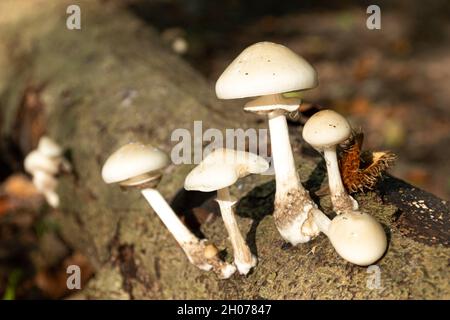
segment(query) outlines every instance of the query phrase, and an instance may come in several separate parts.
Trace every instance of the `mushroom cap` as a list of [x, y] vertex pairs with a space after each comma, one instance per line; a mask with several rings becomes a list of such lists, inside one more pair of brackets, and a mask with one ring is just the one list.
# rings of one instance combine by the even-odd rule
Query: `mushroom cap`
[[150, 145], [146, 145], [136, 142], [127, 144], [121, 147], [108, 157], [102, 169], [102, 177], [105, 183], [110, 183], [125, 182], [130, 179], [153, 173], [158, 174], [158, 171], [166, 167], [169, 163], [169, 158], [165, 153]]
[[382, 257], [387, 247], [387, 242], [386, 235], [380, 223], [374, 218], [367, 214], [354, 211], [336, 216], [331, 222], [329, 229], [329, 238], [332, 244], [340, 256], [346, 260], [357, 265], [366, 266], [372, 264]]
[[58, 157], [62, 155], [62, 150], [60, 146], [54, 141], [48, 137], [44, 136], [40, 138], [37, 149], [39, 152], [45, 156], [50, 157]]
[[38, 150], [34, 150], [27, 155], [24, 160], [24, 167], [27, 172], [33, 175], [38, 171], [43, 171], [49, 174], [54, 175], [58, 173], [60, 163], [60, 159], [56, 158], [52, 158], [44, 155]]
[[304, 59], [285, 46], [269, 42], [259, 42], [248, 47], [228, 66], [216, 82], [216, 93], [218, 98], [223, 99], [232, 99], [259, 96], [313, 88], [318, 85], [317, 74], [313, 67]]
[[282, 95], [278, 94], [272, 95], [267, 95], [259, 97], [250, 101], [245, 104], [244, 109], [245, 111], [258, 113], [262, 114], [271, 112], [275, 110], [283, 110], [287, 112], [292, 112], [298, 110], [301, 100], [300, 98], [287, 98]]
[[305, 141], [314, 147], [318, 148], [322, 148], [336, 145], [346, 140], [351, 134], [351, 127], [347, 120], [340, 114], [332, 110], [323, 110], [314, 114], [304, 125], [302, 134]]
[[264, 172], [269, 168], [269, 163], [263, 158], [255, 154], [247, 152], [221, 148], [215, 150], [205, 157], [202, 162], [189, 173], [185, 180], [184, 186], [186, 190], [195, 190], [205, 192], [215, 191], [233, 185], [238, 179], [250, 174], [256, 174]]

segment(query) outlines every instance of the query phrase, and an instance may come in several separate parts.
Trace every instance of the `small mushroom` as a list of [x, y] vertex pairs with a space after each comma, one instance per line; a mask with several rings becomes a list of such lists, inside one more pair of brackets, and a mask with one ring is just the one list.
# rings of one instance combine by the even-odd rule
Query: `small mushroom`
[[336, 151], [336, 146], [350, 137], [351, 133], [351, 128], [347, 120], [340, 114], [332, 110], [324, 110], [316, 113], [305, 123], [302, 134], [305, 141], [319, 151], [323, 153], [327, 168], [329, 185], [333, 207], [337, 214], [347, 211], [358, 210], [358, 203], [345, 190], [340, 174]]
[[217, 199], [225, 226], [229, 235], [233, 249], [234, 255], [234, 262], [240, 274], [246, 274], [256, 265], [257, 261], [256, 257], [252, 254], [241, 233], [235, 218], [234, 207], [236, 199], [231, 196], [229, 190], [229, 186], [233, 185], [238, 179], [246, 176], [252, 173], [257, 174], [264, 172], [270, 167], [267, 161], [261, 157], [251, 153], [229, 149], [216, 149], [203, 159], [203, 161], [187, 175], [184, 186], [186, 190], [195, 190], [204, 192], [217, 191]]
[[278, 230], [284, 239], [294, 244], [307, 242], [319, 233], [318, 228], [310, 223], [305, 223], [317, 206], [311, 199], [308, 193], [301, 184], [295, 165], [289, 137], [286, 114], [298, 109], [300, 102], [297, 94], [289, 95], [291, 99], [282, 95], [294, 91], [310, 89], [317, 86], [317, 73], [308, 62], [285, 46], [269, 42], [259, 42], [245, 49], [226, 69], [219, 78], [216, 84], [216, 93], [219, 99], [232, 99], [248, 97], [260, 97], [246, 104], [245, 111], [267, 115], [269, 124], [272, 154], [276, 179], [276, 191], [273, 216]]
[[354, 264], [365, 266], [369, 265], [380, 259], [386, 250], [387, 246], [387, 242], [386, 235], [382, 227], [378, 221], [368, 214], [357, 211], [347, 211], [337, 216], [331, 221], [319, 211], [313, 211], [313, 219], [315, 224], [329, 239], [338, 254], [344, 259]]
[[52, 158], [56, 158], [61, 156], [62, 154], [62, 150], [60, 146], [55, 142], [47, 136], [44, 136], [40, 138], [37, 149], [41, 154], [47, 157]]
[[55, 192], [58, 182], [56, 178], [52, 175], [44, 171], [36, 170], [33, 175], [32, 181], [34, 185], [39, 192], [43, 194], [47, 202], [51, 207], [56, 208], [58, 207], [60, 202], [58, 194]]
[[117, 183], [122, 187], [139, 189], [147, 201], [184, 251], [190, 262], [202, 270], [208, 271], [212, 270], [218, 274], [221, 278], [229, 278], [235, 271], [235, 267], [220, 260], [218, 256], [218, 251], [213, 249], [213, 245], [206, 243], [206, 240], [199, 240], [180, 220], [156, 188], [162, 177], [162, 170], [168, 166], [169, 162], [168, 156], [163, 152], [149, 145], [144, 145], [140, 143], [130, 143], [116, 150], [106, 161], [102, 169], [102, 177], [106, 184]]
[[317, 74], [313, 67], [304, 59], [285, 46], [270, 42], [259, 42], [248, 47], [230, 64], [218, 79], [215, 87], [218, 98], [223, 99], [232, 99], [261, 96], [314, 88], [318, 85]]

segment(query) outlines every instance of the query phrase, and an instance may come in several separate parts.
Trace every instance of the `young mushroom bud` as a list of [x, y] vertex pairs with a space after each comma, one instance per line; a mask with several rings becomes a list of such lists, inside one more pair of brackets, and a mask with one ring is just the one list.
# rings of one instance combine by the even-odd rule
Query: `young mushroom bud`
[[262, 96], [246, 104], [245, 111], [266, 115], [268, 119], [276, 183], [276, 192], [273, 217], [278, 230], [283, 238], [294, 245], [306, 242], [318, 234], [318, 229], [312, 224], [304, 225], [307, 219], [311, 218], [312, 210], [317, 207], [301, 184], [295, 165], [289, 137], [286, 114], [298, 109], [300, 101], [297, 97], [287, 98], [282, 95], [289, 92], [314, 88], [317, 84], [317, 73], [310, 64], [285, 46], [269, 42], [259, 42], [245, 49], [227, 68], [221, 75], [216, 84], [216, 93], [219, 99], [231, 99]]
[[336, 151], [336, 146], [350, 137], [351, 133], [351, 128], [347, 120], [342, 116], [336, 112], [331, 110], [325, 110], [315, 113], [305, 124], [303, 130], [303, 139], [317, 150], [323, 152], [328, 174], [328, 179], [333, 207], [337, 214], [348, 211], [358, 210], [358, 203], [346, 191], [342, 182]]
[[229, 194], [229, 186], [233, 185], [237, 180], [250, 174], [258, 174], [267, 170], [270, 166], [265, 159], [254, 154], [242, 151], [237, 151], [230, 149], [216, 149], [203, 159], [201, 163], [188, 174], [185, 181], [185, 190], [195, 190], [204, 192], [217, 191], [217, 199], [225, 226], [230, 237], [234, 255], [234, 262], [240, 274], [246, 274], [256, 265], [257, 261], [256, 257], [252, 254], [241, 233], [235, 218], [234, 207], [236, 200]]
[[222, 278], [229, 278], [235, 271], [234, 266], [227, 264], [220, 260], [217, 254], [212, 254], [212, 246], [207, 244], [205, 240], [199, 240], [181, 221], [156, 188], [162, 176], [162, 170], [169, 165], [169, 158], [165, 153], [149, 145], [144, 145], [140, 143], [130, 143], [116, 150], [106, 161], [102, 169], [102, 174], [103, 180], [107, 183], [117, 183], [122, 187], [139, 189], [142, 194], [181, 247], [192, 264], [205, 271], [213, 270]]

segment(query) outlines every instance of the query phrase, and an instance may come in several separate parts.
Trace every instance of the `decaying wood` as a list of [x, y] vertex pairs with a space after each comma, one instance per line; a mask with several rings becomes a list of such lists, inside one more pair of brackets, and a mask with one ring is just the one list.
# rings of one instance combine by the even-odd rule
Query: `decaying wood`
[[[387, 253], [377, 264], [381, 271], [381, 288], [367, 286], [373, 276], [367, 269], [349, 264], [338, 257], [326, 237], [322, 235], [309, 243], [293, 247], [287, 246], [278, 235], [272, 219], [274, 184], [270, 176], [253, 176], [243, 179], [239, 186], [232, 189], [233, 196], [242, 197], [237, 207], [239, 223], [259, 261], [257, 268], [247, 277], [236, 276], [226, 281], [217, 279], [215, 275], [200, 271], [188, 263], [181, 250], [138, 192], [123, 192], [117, 187], [103, 184], [100, 174], [101, 167], [108, 154], [121, 145], [134, 139], [151, 143], [169, 152], [173, 144], [170, 140], [171, 132], [177, 128], [192, 129], [193, 120], [203, 120], [204, 126], [222, 129], [258, 127], [257, 117], [244, 114], [239, 102], [223, 103], [216, 100], [211, 85], [207, 83], [189, 66], [162, 46], [156, 32], [130, 13], [103, 1], [79, 1], [82, 12], [82, 30], [67, 30], [65, 24], [67, 1], [28, 1], [20, 5], [33, 7], [32, 14], [11, 12], [13, 1], [1, 1], [0, 12], [10, 11], [8, 16], [0, 16], [2, 39], [0, 46], [0, 116], [1, 150], [20, 147], [25, 154], [29, 145], [19, 140], [28, 134], [20, 130], [18, 116], [23, 111], [24, 97], [31, 88], [38, 88], [39, 104], [43, 108], [46, 132], [64, 147], [75, 171], [71, 174], [61, 177], [59, 189], [62, 204], [57, 216], [63, 237], [90, 258], [98, 272], [83, 293], [90, 298], [156, 299], [179, 298], [262, 298], [266, 299], [299, 298], [331, 298], [340, 299], [363, 298], [449, 298], [449, 207], [448, 203], [392, 177], [387, 177], [380, 183], [376, 192], [355, 195], [363, 210], [371, 213], [384, 224], [390, 243]], [[179, 213], [196, 212], [215, 212], [217, 208], [212, 199], [183, 191], [183, 179], [192, 166], [170, 166], [159, 187], [168, 200], [175, 198], [174, 206]], [[326, 183], [324, 167], [320, 158], [304, 146], [295, 142], [294, 147], [302, 181], [313, 193]], [[212, 215], [193, 223], [196, 233], [201, 233], [216, 243], [229, 261], [233, 257], [221, 219]], [[331, 214], [330, 197], [312, 195], [326, 212]], [[299, 131], [292, 130], [293, 141], [298, 141]]]

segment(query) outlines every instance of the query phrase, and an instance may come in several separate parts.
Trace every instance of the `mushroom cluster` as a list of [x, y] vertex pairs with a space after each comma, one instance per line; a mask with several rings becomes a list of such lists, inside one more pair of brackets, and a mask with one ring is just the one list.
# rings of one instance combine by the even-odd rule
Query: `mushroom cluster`
[[310, 241], [321, 232], [328, 236], [337, 253], [347, 261], [360, 265], [368, 265], [378, 260], [385, 252], [387, 245], [386, 235], [382, 227], [372, 216], [360, 212], [358, 202], [348, 194], [342, 182], [336, 150], [336, 146], [348, 139], [352, 132], [350, 125], [343, 116], [332, 110], [324, 110], [316, 113], [307, 121], [303, 129], [303, 139], [323, 155], [325, 159], [333, 209], [338, 216], [331, 221], [311, 199], [307, 190], [302, 186], [297, 172], [289, 139], [286, 114], [299, 109], [301, 91], [314, 88], [318, 85], [317, 74], [313, 67], [304, 59], [296, 54], [285, 46], [269, 42], [260, 42], [246, 48], [225, 70], [216, 83], [216, 94], [219, 99], [255, 98], [245, 104], [244, 111], [268, 116], [272, 154], [276, 184], [276, 190], [273, 217], [278, 230], [283, 238], [294, 245]]
[[33, 184], [39, 192], [43, 194], [47, 202], [50, 206], [55, 208], [59, 206], [59, 197], [56, 191], [58, 182], [56, 176], [62, 171], [67, 171], [71, 168], [69, 164], [62, 155], [62, 150], [59, 145], [47, 136], [42, 136], [39, 141], [37, 148], [29, 153], [25, 158], [24, 163], [24, 168], [32, 177]]
[[234, 262], [240, 274], [246, 274], [256, 265], [257, 261], [256, 257], [252, 254], [248, 246], [243, 238], [234, 215], [234, 211], [233, 207], [238, 200], [230, 196], [229, 187], [234, 184], [237, 180], [250, 174], [257, 174], [265, 172], [269, 167], [268, 162], [263, 158], [254, 154], [246, 152], [220, 148], [215, 150], [205, 157], [201, 163], [189, 173], [185, 180], [185, 190], [195, 190], [204, 192], [217, 191], [217, 199], [225, 226], [229, 234], [233, 249], [235, 258]]
[[[248, 47], [227, 67], [216, 83], [216, 95], [221, 99], [254, 98], [243, 106], [245, 111], [267, 116], [270, 133], [271, 148], [276, 184], [273, 218], [280, 235], [287, 241], [294, 245], [310, 241], [322, 232], [327, 236], [338, 254], [345, 260], [358, 265], [365, 266], [373, 263], [382, 257], [387, 247], [386, 235], [380, 223], [370, 215], [361, 211], [357, 202], [346, 190], [342, 181], [336, 147], [348, 139], [352, 132], [350, 125], [344, 117], [332, 110], [324, 110], [316, 113], [304, 124], [303, 139], [323, 155], [326, 163], [331, 200], [336, 217], [331, 219], [320, 210], [300, 181], [291, 147], [286, 114], [299, 110], [301, 92], [318, 86], [317, 73], [310, 64], [285, 46], [269, 42], [261, 42]], [[187, 176], [184, 183], [184, 189], [205, 192], [216, 191], [218, 204], [233, 249], [234, 263], [230, 264], [220, 259], [217, 247], [205, 239], [199, 239], [181, 221], [156, 188], [160, 181], [164, 171], [169, 164], [169, 159], [165, 153], [151, 146], [140, 143], [130, 143], [116, 150], [106, 161], [102, 170], [103, 180], [107, 183], [117, 183], [123, 188], [135, 188], [139, 190], [181, 247], [190, 262], [201, 270], [213, 271], [221, 278], [229, 278], [236, 270], [245, 276], [257, 263], [257, 258], [251, 251], [242, 234], [235, 216], [234, 207], [237, 201], [230, 193], [229, 188], [239, 179], [251, 174], [262, 174], [271, 167], [264, 158], [248, 152], [221, 148], [211, 151]]]

